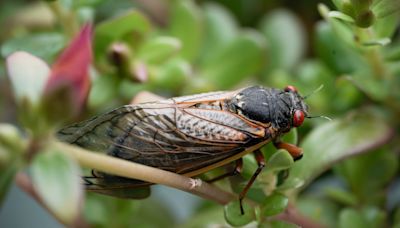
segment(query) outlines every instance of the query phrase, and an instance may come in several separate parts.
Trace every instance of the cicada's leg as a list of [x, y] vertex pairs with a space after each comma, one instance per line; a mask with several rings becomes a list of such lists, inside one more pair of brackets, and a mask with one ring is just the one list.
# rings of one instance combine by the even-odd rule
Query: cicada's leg
[[90, 185], [94, 185], [94, 183], [89, 179], [95, 179], [100, 178], [96, 173], [96, 171], [92, 169], [91, 172], [91, 176], [82, 176], [83, 182], [84, 180], [84, 185], [88, 186]]
[[301, 159], [303, 155], [303, 153], [302, 149], [292, 144], [287, 143], [279, 141], [275, 141], [277, 142], [274, 142], [274, 146], [279, 149], [284, 149], [288, 151], [295, 161]]
[[236, 164], [234, 169], [233, 170], [219, 176], [213, 178], [209, 180], [206, 181], [209, 183], [211, 183], [225, 178], [228, 177], [237, 175], [241, 173], [243, 165], [243, 161], [241, 157], [240, 159], [236, 160]]
[[253, 175], [242, 191], [239, 196], [239, 200], [241, 213], [243, 216], [244, 212], [242, 202], [248, 191], [256, 179], [259, 174], [260, 174], [262, 170], [265, 166], [265, 159], [263, 155], [260, 150], [257, 150], [253, 152], [255, 156], [256, 162], [257, 160], [258, 167], [254, 174]]

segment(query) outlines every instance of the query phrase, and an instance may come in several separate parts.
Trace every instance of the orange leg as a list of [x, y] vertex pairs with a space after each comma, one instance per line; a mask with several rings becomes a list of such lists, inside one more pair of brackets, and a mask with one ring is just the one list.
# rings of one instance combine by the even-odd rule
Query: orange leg
[[287, 143], [278, 141], [276, 142], [274, 142], [274, 146], [278, 149], [284, 149], [288, 151], [291, 155], [295, 161], [301, 159], [303, 155], [303, 153], [302, 149], [292, 144]]

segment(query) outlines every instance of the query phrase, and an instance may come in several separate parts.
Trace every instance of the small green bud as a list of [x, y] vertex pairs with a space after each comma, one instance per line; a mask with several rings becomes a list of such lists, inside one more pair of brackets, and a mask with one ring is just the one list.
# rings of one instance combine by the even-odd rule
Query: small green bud
[[367, 28], [371, 26], [374, 22], [375, 20], [375, 16], [372, 11], [368, 10], [358, 15], [355, 20], [357, 26], [361, 27], [362, 28]]

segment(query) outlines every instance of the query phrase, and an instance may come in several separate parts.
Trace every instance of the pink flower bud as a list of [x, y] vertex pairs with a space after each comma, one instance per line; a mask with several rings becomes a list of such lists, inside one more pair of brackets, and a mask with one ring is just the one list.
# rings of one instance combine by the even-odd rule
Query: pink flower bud
[[65, 109], [71, 111], [72, 116], [78, 114], [83, 108], [87, 98], [90, 87], [89, 68], [92, 61], [92, 55], [91, 42], [92, 28], [91, 24], [87, 24], [73, 40], [56, 61], [51, 68], [50, 77], [47, 82], [44, 93], [47, 106], [57, 108], [61, 111], [60, 109]]

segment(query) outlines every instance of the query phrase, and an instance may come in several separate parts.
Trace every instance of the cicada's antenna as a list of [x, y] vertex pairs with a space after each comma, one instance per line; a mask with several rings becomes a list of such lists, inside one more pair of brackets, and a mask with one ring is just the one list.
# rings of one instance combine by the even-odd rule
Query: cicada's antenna
[[307, 116], [306, 118], [310, 119], [313, 118], [323, 118], [329, 121], [332, 121], [332, 119], [326, 116], [320, 115], [318, 116]]
[[322, 83], [319, 87], [309, 94], [305, 95], [303, 98], [304, 100], [311, 96], [312, 95], [318, 92], [323, 89], [324, 85]]

